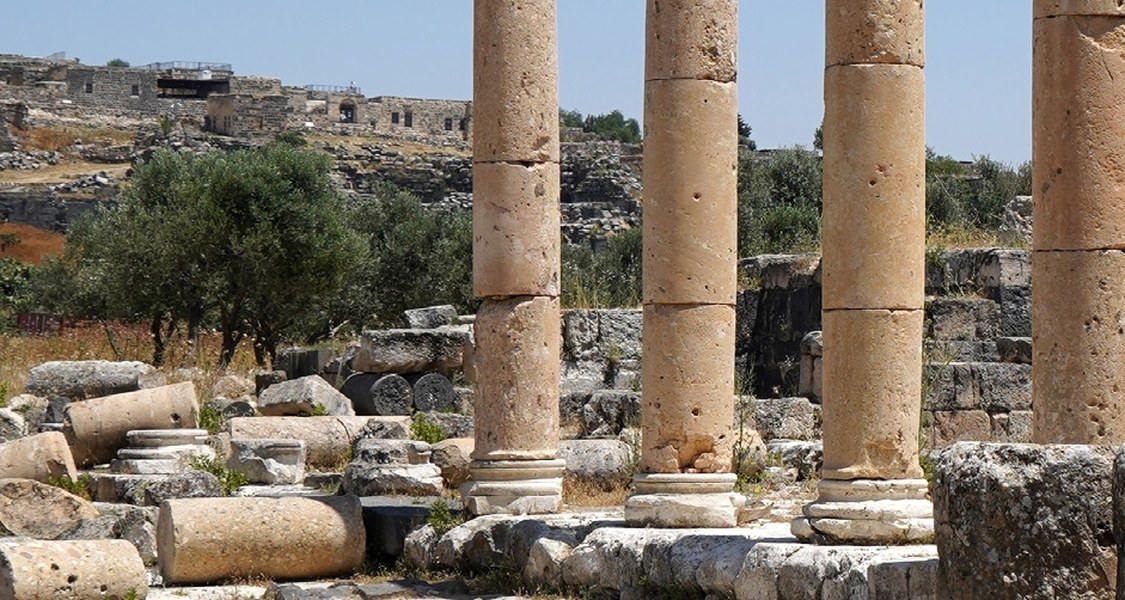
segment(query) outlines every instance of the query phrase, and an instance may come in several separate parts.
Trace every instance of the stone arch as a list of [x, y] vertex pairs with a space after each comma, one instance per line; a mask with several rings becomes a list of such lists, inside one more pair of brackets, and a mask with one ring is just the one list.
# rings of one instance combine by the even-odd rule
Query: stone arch
[[357, 122], [357, 114], [358, 112], [356, 102], [350, 98], [346, 98], [339, 104], [339, 122], [344, 123], [353, 123]]

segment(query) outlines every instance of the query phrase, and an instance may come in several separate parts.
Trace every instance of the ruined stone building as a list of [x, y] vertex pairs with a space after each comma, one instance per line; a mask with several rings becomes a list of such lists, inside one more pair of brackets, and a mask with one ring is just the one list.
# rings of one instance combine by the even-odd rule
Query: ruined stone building
[[231, 65], [222, 63], [188, 62], [154, 63], [138, 67], [85, 66], [76, 60], [55, 57], [39, 58], [0, 54], [0, 101], [17, 101], [61, 115], [99, 114], [143, 119], [168, 117], [197, 122], [202, 129], [225, 135], [271, 135], [288, 129], [317, 128], [341, 126], [354, 128], [363, 133], [385, 134], [406, 139], [466, 141], [471, 137], [472, 105], [470, 101], [420, 99], [389, 96], [365, 97], [353, 83], [346, 86], [309, 85], [301, 87], [285, 85], [277, 78], [235, 75]]

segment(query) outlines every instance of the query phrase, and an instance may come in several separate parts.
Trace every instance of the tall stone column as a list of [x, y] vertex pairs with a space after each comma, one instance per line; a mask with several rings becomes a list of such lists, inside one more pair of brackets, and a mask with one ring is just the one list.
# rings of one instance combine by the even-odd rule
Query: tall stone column
[[1117, 445], [1125, 442], [1125, 193], [1125, 8], [1118, 0], [1035, 0], [1033, 34], [1033, 178], [1034, 204], [1032, 316], [1033, 350], [1033, 440], [1037, 443], [1098, 444]]
[[932, 508], [919, 464], [925, 242], [924, 27], [923, 0], [827, 0], [822, 234], [823, 336], [824, 352], [823, 401], [824, 464], [818, 499], [804, 508], [804, 516], [791, 524], [795, 536], [820, 543], [871, 544], [918, 542], [933, 537]]
[[474, 200], [473, 204], [474, 292], [483, 302], [475, 322], [476, 352], [475, 450], [472, 454], [471, 479], [460, 489], [468, 509], [475, 514], [556, 512], [560, 506], [564, 461], [558, 459], [559, 422], [560, 332], [559, 278], [560, 266], [559, 163], [556, 0], [474, 0]]
[[635, 477], [636, 494], [626, 501], [625, 518], [629, 524], [668, 527], [734, 527], [742, 497], [732, 493], [735, 476], [730, 472], [733, 435], [734, 307], [736, 290], [737, 94], [736, 84], [737, 0], [648, 0], [645, 86], [643, 336], [643, 388], [641, 473]]

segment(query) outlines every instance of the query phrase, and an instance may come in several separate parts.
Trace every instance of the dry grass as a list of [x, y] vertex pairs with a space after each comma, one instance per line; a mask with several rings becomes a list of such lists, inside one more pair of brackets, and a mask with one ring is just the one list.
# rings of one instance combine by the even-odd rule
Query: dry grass
[[608, 486], [602, 486], [585, 480], [567, 477], [563, 481], [563, 504], [572, 507], [603, 507], [622, 506], [633, 490], [631, 485], [627, 483]]
[[36, 127], [38, 128], [16, 129], [15, 134], [19, 141], [21, 147], [26, 151], [60, 151], [70, 147], [78, 140], [82, 140], [84, 144], [103, 142], [108, 142], [114, 145], [131, 144], [135, 136], [134, 132], [108, 128], [66, 127]]
[[18, 238], [18, 242], [10, 247], [0, 250], [0, 258], [13, 258], [25, 264], [37, 265], [48, 256], [58, 256], [62, 254], [65, 238], [60, 234], [27, 225], [7, 223], [0, 225], [0, 235], [9, 234], [14, 235]]
[[0, 183], [17, 184], [45, 184], [62, 183], [73, 180], [85, 175], [91, 175], [104, 172], [120, 180], [125, 178], [126, 172], [131, 168], [130, 164], [113, 165], [83, 161], [69, 161], [65, 160], [56, 165], [49, 165], [39, 169], [31, 170], [14, 170], [0, 171]]
[[[152, 341], [145, 325], [113, 324], [107, 326], [91, 323], [65, 327], [63, 335], [43, 336], [24, 336], [13, 334], [0, 334], [0, 391], [4, 391], [4, 399], [22, 393], [26, 383], [28, 371], [33, 367], [52, 360], [134, 360], [148, 362], [152, 359]], [[195, 365], [203, 374], [196, 381], [201, 397], [208, 394], [212, 383], [222, 375], [217, 366], [221, 337], [218, 333], [206, 333], [201, 336], [201, 348]], [[170, 372], [187, 363], [187, 344], [183, 336], [175, 336], [168, 345], [165, 370]], [[228, 371], [234, 373], [246, 373], [255, 367], [251, 350], [245, 344], [235, 355], [234, 360]]]
[[927, 232], [926, 248], [944, 248], [948, 249], [1004, 247], [1027, 248], [1027, 243], [1018, 243], [1014, 244], [1009, 240], [1002, 239], [997, 230], [979, 228], [961, 225], [939, 227]]

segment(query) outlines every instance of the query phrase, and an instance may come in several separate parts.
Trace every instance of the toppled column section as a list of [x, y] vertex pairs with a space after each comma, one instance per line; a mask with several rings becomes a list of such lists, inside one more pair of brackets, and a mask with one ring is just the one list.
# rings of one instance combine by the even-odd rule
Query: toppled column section
[[645, 193], [643, 299], [643, 381], [641, 473], [634, 477], [637, 493], [626, 501], [625, 518], [629, 525], [668, 527], [734, 527], [744, 500], [732, 492], [735, 479], [732, 469], [736, 271], [737, 139], [737, 89], [736, 84], [737, 2], [733, 0], [648, 0], [646, 20], [645, 113], [646, 136], [644, 147]]
[[556, 512], [561, 504], [561, 478], [565, 463], [558, 459], [558, 420], [560, 333], [559, 280], [560, 266], [559, 157], [556, 0], [476, 0], [474, 4], [474, 187], [473, 220], [474, 295], [483, 300], [475, 325], [476, 349], [475, 449], [472, 454], [471, 479], [460, 488], [467, 508], [474, 514]]
[[1119, 444], [1125, 442], [1125, 330], [1121, 321], [1125, 300], [1120, 284], [1125, 265], [1125, 182], [1125, 110], [1122, 103], [1125, 85], [1125, 8], [1113, 0], [1070, 1], [1038, 0], [1034, 1], [1033, 122], [1033, 175], [1034, 203], [1032, 317], [1033, 356], [1032, 387], [1034, 410], [1032, 438], [1036, 443]]
[[359, 497], [352, 495], [318, 498], [211, 498], [166, 500], [160, 507], [157, 531], [157, 550], [160, 572], [167, 584], [201, 584], [239, 577], [263, 577], [269, 579], [309, 579], [347, 575], [359, 568], [364, 560], [365, 534]]
[[194, 428], [198, 427], [198, 409], [194, 385], [189, 382], [70, 403], [65, 410], [63, 431], [71, 447], [76, 465], [81, 469], [110, 462], [119, 450], [127, 445], [127, 433], [132, 430]]
[[144, 564], [135, 546], [123, 540], [60, 541], [14, 540], [0, 543], [0, 598], [24, 600], [50, 600], [61, 598], [80, 600], [103, 600], [107, 598], [133, 598], [144, 600], [148, 591], [148, 579]]
[[921, 398], [925, 247], [924, 20], [922, 0], [828, 0], [826, 6], [823, 232], [823, 415], [824, 463], [818, 499], [804, 508], [804, 515], [792, 522], [792, 532], [804, 540], [831, 544], [891, 544], [929, 541], [933, 532], [932, 508], [919, 464], [919, 426]]
[[48, 432], [14, 440], [0, 444], [0, 479], [13, 478], [34, 480], [46, 483], [51, 479], [66, 477], [73, 481], [77, 481], [77, 472], [71, 452], [64, 435], [59, 432]]

